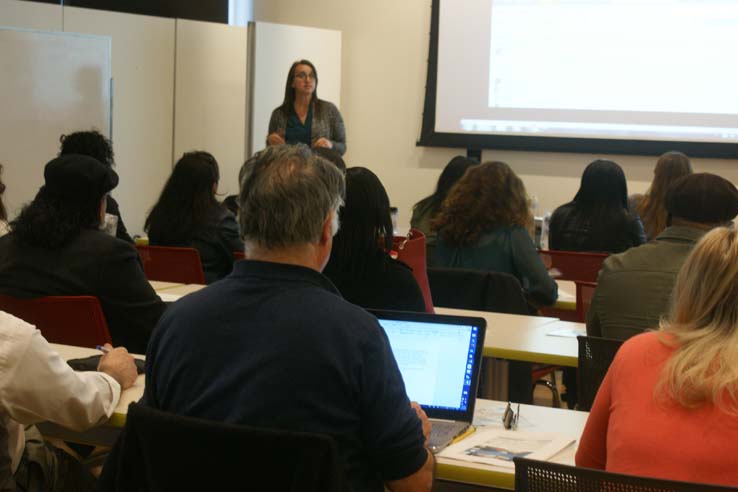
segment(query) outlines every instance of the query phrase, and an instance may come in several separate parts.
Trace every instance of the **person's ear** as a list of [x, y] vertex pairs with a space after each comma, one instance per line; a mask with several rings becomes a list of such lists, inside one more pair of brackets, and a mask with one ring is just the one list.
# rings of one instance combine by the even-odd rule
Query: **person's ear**
[[335, 211], [331, 211], [326, 218], [322, 226], [321, 234], [320, 239], [320, 244], [324, 245], [328, 243], [332, 243], [332, 239], [334, 234], [334, 217], [336, 213]]

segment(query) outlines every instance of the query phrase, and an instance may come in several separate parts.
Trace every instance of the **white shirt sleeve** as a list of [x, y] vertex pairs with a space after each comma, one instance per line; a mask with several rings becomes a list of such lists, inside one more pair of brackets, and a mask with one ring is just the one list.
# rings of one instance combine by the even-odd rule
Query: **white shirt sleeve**
[[41, 421], [50, 421], [79, 432], [105, 421], [111, 416], [119, 401], [121, 391], [120, 384], [108, 375], [98, 372], [75, 372], [53, 349], [37, 330], [34, 331], [23, 355], [18, 354], [18, 362], [0, 387], [0, 402], [10, 418], [25, 425]]

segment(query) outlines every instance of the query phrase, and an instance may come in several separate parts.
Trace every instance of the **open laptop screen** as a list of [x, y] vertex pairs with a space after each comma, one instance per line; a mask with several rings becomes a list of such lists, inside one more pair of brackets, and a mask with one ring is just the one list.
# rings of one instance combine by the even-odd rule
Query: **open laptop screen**
[[474, 396], [476, 392], [484, 333], [484, 319], [455, 317], [417, 313], [402, 313], [373, 311], [386, 333], [403, 378], [409, 398], [433, 413], [449, 411], [465, 413], [473, 409]]

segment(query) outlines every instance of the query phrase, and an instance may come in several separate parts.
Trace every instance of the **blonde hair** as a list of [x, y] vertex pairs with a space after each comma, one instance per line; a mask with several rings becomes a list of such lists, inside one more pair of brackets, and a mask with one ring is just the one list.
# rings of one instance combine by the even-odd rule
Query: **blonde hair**
[[652, 239], [659, 235], [666, 227], [668, 213], [665, 207], [665, 198], [670, 185], [679, 178], [693, 172], [689, 158], [681, 152], [671, 151], [660, 156], [654, 170], [654, 178], [650, 187], [640, 204], [635, 208], [641, 218], [647, 237]]
[[709, 232], [699, 241], [679, 272], [673, 294], [673, 304], [669, 318], [661, 322], [661, 342], [676, 349], [665, 365], [656, 389], [657, 393], [666, 394], [684, 407], [697, 407], [708, 402], [730, 413], [738, 413], [738, 233], [733, 229], [721, 227]]

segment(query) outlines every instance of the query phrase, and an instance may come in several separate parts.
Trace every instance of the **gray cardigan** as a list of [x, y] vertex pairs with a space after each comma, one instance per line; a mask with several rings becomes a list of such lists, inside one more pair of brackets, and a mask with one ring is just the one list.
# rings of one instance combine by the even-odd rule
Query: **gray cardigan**
[[[333, 150], [342, 155], [346, 153], [346, 136], [344, 123], [341, 114], [334, 104], [330, 102], [318, 99], [315, 105], [320, 105], [320, 111], [316, 111], [317, 108], [313, 107], [313, 113], [311, 131], [311, 138], [313, 141], [319, 138], [326, 138], [333, 143]], [[280, 106], [273, 111], [269, 123], [268, 134], [277, 133], [284, 135], [286, 130], [287, 122], [287, 118], [284, 114]]]

